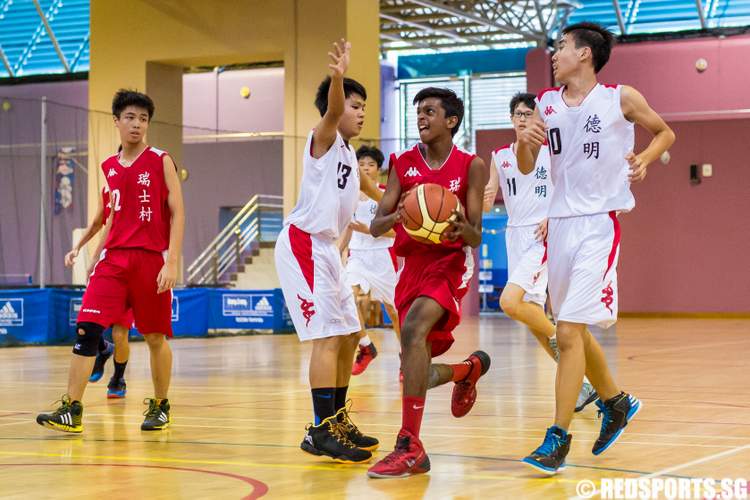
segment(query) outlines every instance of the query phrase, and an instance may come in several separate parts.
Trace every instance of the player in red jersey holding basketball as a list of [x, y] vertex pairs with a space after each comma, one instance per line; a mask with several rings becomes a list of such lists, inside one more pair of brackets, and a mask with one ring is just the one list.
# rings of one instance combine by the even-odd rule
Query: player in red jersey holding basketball
[[52, 413], [37, 415], [38, 424], [60, 431], [82, 433], [82, 397], [93, 366], [100, 337], [104, 329], [119, 320], [128, 307], [132, 307], [136, 323], [149, 348], [155, 397], [150, 399], [141, 430], [162, 430], [170, 425], [170, 409], [167, 396], [171, 374], [172, 354], [165, 337], [171, 336], [171, 288], [176, 284], [184, 230], [184, 210], [180, 183], [173, 160], [167, 153], [146, 144], [144, 138], [154, 111], [154, 104], [147, 95], [134, 91], [120, 90], [114, 96], [112, 110], [122, 144], [122, 151], [102, 162], [102, 170], [109, 186], [112, 215], [106, 224], [107, 238], [101, 257], [91, 274], [77, 322], [77, 337], [70, 366], [67, 393], [62, 398], [60, 407]]
[[[462, 417], [472, 408], [476, 397], [476, 381], [489, 369], [490, 359], [486, 353], [477, 351], [461, 364], [431, 364], [431, 358], [447, 351], [453, 342], [452, 330], [458, 325], [461, 315], [461, 301], [467, 290], [474, 266], [472, 248], [480, 245], [483, 194], [488, 178], [487, 168], [481, 159], [458, 148], [453, 142], [453, 137], [459, 129], [464, 113], [463, 102], [449, 89], [427, 88], [420, 91], [415, 97], [421, 143], [397, 155], [391, 155], [388, 184], [370, 228], [373, 236], [378, 237], [392, 228], [396, 230], [395, 250], [397, 255], [404, 257], [404, 263], [396, 290], [395, 300], [401, 322], [402, 364], [403, 376], [402, 424], [394, 451], [369, 469], [368, 476], [376, 478], [400, 477], [428, 472], [430, 463], [419, 437], [427, 389], [453, 381], [452, 414]], [[466, 214], [456, 210], [453, 226], [446, 235], [445, 244], [427, 244], [411, 239], [401, 224], [403, 205], [400, 201], [411, 188], [426, 183], [439, 184], [453, 192], [466, 210]]]
[[[89, 381], [96, 382], [100, 380], [103, 375], [104, 367], [109, 358], [114, 354], [114, 362], [115, 368], [114, 373], [108, 385], [107, 398], [113, 399], [126, 397], [126, 385], [124, 374], [129, 357], [129, 351], [128, 334], [133, 322], [132, 310], [127, 310], [122, 318], [112, 324], [112, 337], [115, 345], [106, 341], [103, 334], [100, 338], [98, 352]], [[105, 184], [102, 189], [97, 211], [83, 236], [69, 253], [65, 254], [65, 263], [66, 267], [72, 267], [81, 249], [105, 226], [111, 212], [111, 206], [109, 194], [109, 187]], [[103, 234], [94, 253], [98, 258], [106, 240], [107, 234]], [[87, 268], [87, 277], [92, 273], [95, 262]]]

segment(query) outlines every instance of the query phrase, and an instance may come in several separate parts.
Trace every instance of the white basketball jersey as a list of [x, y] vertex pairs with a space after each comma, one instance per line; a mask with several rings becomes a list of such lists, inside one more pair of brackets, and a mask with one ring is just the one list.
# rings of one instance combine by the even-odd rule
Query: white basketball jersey
[[553, 190], [551, 179], [549, 149], [545, 146], [541, 147], [536, 163], [536, 169], [528, 174], [524, 174], [518, 169], [517, 158], [514, 152], [514, 143], [494, 151], [492, 156], [498, 173], [500, 186], [502, 190], [503, 198], [508, 214], [508, 226], [524, 226], [537, 224], [547, 217]]
[[551, 160], [552, 181], [555, 187], [551, 202], [549, 216], [554, 218], [604, 213], [612, 211], [630, 211], [635, 205], [628, 178], [629, 166], [624, 157], [634, 148], [634, 125], [623, 116], [621, 105], [621, 86], [597, 84], [578, 107], [568, 107], [562, 98], [564, 87], [549, 89], [541, 92], [536, 99], [538, 112], [546, 124]]
[[358, 202], [360, 183], [358, 164], [354, 149], [344, 141], [337, 131], [335, 141], [324, 155], [316, 160], [311, 154], [313, 132], [309, 133], [304, 152], [303, 161], [303, 171], [300, 194], [296, 205], [285, 220], [285, 225], [292, 224], [304, 232], [321, 235], [331, 239], [337, 239], [351, 221]]
[[[349, 245], [350, 250], [364, 250], [388, 248], [393, 246], [394, 238], [390, 237], [380, 237], [376, 238], [371, 235], [353, 231]], [[368, 197], [360, 196], [356, 210], [353, 219], [364, 224], [369, 227], [377, 211], [378, 203]]]

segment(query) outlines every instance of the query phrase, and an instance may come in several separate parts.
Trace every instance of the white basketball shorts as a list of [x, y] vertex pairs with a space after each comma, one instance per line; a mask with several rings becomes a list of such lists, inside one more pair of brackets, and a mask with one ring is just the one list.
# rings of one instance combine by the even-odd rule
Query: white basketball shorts
[[285, 301], [300, 341], [312, 340], [350, 334], [361, 330], [356, 305], [351, 287], [347, 285], [336, 242], [330, 239], [307, 233], [291, 224], [283, 228], [278, 237], [275, 249], [275, 262]]
[[536, 303], [544, 307], [546, 300], [548, 277], [548, 273], [546, 261], [547, 255], [545, 244], [537, 240], [535, 236], [537, 225], [512, 226], [506, 229], [506, 244], [508, 259], [508, 282], [517, 285], [526, 291], [523, 301]]
[[359, 286], [364, 293], [369, 293], [372, 299], [392, 306], [396, 303], [394, 299], [396, 283], [398, 279], [396, 269], [395, 258], [388, 247], [377, 249], [351, 249], [346, 268], [347, 282], [349, 286]]
[[598, 326], [606, 329], [617, 321], [618, 305], [617, 280], [616, 268], [619, 256], [620, 228], [616, 212], [563, 218], [550, 218], [548, 230], [548, 252], [549, 290], [553, 313], [556, 320]]

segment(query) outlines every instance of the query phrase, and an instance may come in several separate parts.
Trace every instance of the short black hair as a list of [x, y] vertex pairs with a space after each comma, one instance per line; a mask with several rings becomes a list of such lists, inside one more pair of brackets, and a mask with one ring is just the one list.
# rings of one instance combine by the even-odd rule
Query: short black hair
[[[319, 110], [321, 117], [325, 115], [328, 105], [328, 95], [331, 83], [331, 77], [329, 76], [323, 80], [319, 86], [316, 94], [315, 103], [316, 108]], [[345, 77], [343, 83], [345, 97], [348, 98], [352, 94], [359, 94], [366, 102], [367, 98], [367, 94], [364, 86], [355, 80]]]
[[131, 106], [142, 108], [147, 110], [150, 121], [154, 114], [155, 108], [153, 101], [148, 95], [137, 91], [126, 89], [119, 89], [115, 95], [112, 102], [112, 114], [119, 118], [121, 113], [126, 107]]
[[373, 159], [377, 164], [378, 168], [382, 167], [384, 160], [384, 156], [383, 152], [376, 147], [372, 147], [364, 145], [363, 144], [356, 152], [357, 159], [359, 160], [365, 157], [369, 157]]
[[513, 115], [517, 106], [522, 103], [526, 105], [529, 109], [534, 110], [536, 105], [535, 98], [535, 94], [519, 92], [513, 96], [510, 102], [510, 111], [511, 115]]
[[462, 99], [457, 96], [455, 92], [447, 88], [428, 87], [419, 91], [413, 99], [413, 104], [417, 105], [422, 101], [428, 98], [435, 98], [439, 99], [444, 110], [447, 118], [453, 116], [458, 118], [457, 124], [451, 129], [451, 135], [455, 136], [459, 129], [463, 119], [464, 113], [464, 104]]
[[590, 22], [582, 22], [565, 27], [562, 32], [564, 34], [571, 34], [575, 41], [576, 48], [589, 47], [592, 53], [592, 61], [594, 68], [596, 74], [605, 66], [609, 59], [613, 47], [615, 43], [614, 35], [609, 30], [598, 24]]

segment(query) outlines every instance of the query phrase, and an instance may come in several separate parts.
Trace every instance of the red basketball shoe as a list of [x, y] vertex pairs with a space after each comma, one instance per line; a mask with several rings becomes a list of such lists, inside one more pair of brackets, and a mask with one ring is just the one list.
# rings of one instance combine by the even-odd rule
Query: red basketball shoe
[[483, 351], [476, 351], [464, 361], [470, 362], [472, 366], [466, 378], [455, 383], [452, 394], [451, 410], [454, 417], [462, 417], [469, 413], [475, 403], [477, 395], [476, 384], [479, 378], [487, 372], [490, 366], [491, 362], [489, 355]]
[[366, 346], [360, 346], [352, 370], [352, 375], [358, 375], [364, 372], [372, 360], [374, 360], [378, 353], [373, 342]]
[[394, 451], [378, 462], [368, 470], [367, 475], [372, 478], [396, 478], [425, 473], [430, 470], [430, 462], [426, 453], [420, 440], [407, 431], [402, 429], [399, 433]]

